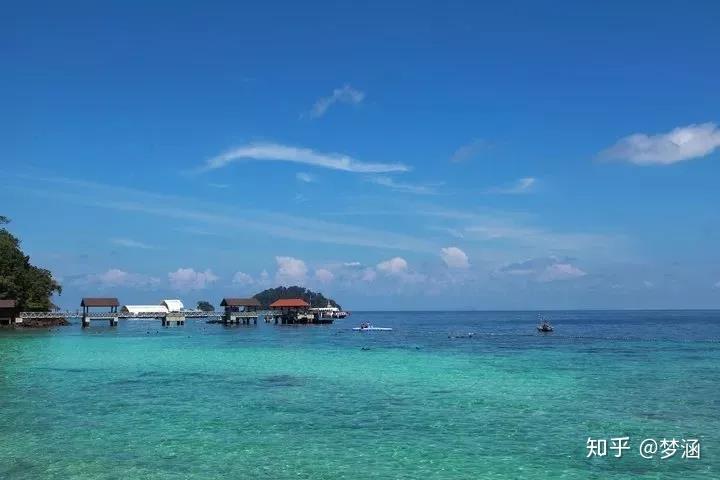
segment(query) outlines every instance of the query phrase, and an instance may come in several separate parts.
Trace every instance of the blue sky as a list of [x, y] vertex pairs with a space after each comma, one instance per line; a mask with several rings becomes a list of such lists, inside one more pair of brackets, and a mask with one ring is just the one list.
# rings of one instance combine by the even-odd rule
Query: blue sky
[[57, 304], [74, 309], [83, 295], [117, 295], [123, 303], [154, 303], [175, 296], [192, 305], [196, 300], [247, 295], [276, 284], [301, 284], [328, 293], [349, 309], [703, 308], [720, 306], [720, 192], [720, 96], [717, 89], [720, 67], [719, 5], [715, 2], [558, 2], [447, 3], [347, 2], [279, 3], [121, 2], [9, 2], [0, 21], [1, 55], [0, 167], [3, 180], [2, 208], [35, 263], [49, 267], [65, 288]]

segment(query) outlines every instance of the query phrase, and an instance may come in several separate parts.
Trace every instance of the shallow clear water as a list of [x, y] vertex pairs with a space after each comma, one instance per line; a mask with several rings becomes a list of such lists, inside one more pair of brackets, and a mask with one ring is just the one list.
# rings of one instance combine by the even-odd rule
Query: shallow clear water
[[[535, 333], [535, 312], [357, 313], [330, 326], [224, 326], [189, 320], [185, 326], [162, 328], [159, 321], [123, 321], [114, 329], [101, 322], [83, 331], [78, 324], [50, 331], [0, 331], [0, 478], [17, 479], [207, 479], [456, 479], [545, 478], [549, 479], [690, 478], [720, 478], [720, 384], [720, 311], [625, 312], [549, 312], [557, 331], [549, 336]], [[645, 438], [700, 438], [702, 459], [645, 460], [638, 454], [639, 441]], [[586, 458], [586, 438], [608, 438], [629, 435], [631, 449], [621, 457]], [[393, 332], [352, 332], [350, 328], [364, 321], [395, 328]]]

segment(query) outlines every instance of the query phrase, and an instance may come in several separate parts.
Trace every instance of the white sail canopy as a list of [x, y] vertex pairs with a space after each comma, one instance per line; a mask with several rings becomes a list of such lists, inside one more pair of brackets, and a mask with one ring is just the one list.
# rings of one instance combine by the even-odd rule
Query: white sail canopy
[[169, 312], [178, 312], [183, 310], [184, 306], [181, 300], [177, 299], [166, 299], [161, 302], [161, 305], [165, 307]]
[[136, 314], [157, 313], [167, 313], [168, 311], [167, 307], [163, 305], [124, 305], [121, 310], [122, 313]]

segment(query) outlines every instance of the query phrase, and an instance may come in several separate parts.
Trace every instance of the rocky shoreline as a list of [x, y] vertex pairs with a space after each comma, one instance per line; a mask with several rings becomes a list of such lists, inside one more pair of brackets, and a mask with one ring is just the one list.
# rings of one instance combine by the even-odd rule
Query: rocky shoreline
[[48, 318], [36, 319], [32, 318], [24, 319], [22, 323], [18, 323], [7, 325], [1, 325], [0, 328], [19, 329], [37, 329], [71, 325], [70, 324], [65, 317], [58, 317], [56, 318]]

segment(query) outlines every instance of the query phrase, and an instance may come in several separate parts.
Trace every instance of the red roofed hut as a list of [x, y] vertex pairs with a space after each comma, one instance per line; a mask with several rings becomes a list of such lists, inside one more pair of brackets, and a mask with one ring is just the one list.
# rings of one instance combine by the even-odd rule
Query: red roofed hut
[[313, 321], [315, 316], [307, 312], [311, 305], [301, 298], [293, 298], [291, 299], [280, 299], [269, 305], [270, 309], [281, 314], [281, 319], [283, 324], [308, 323]]

